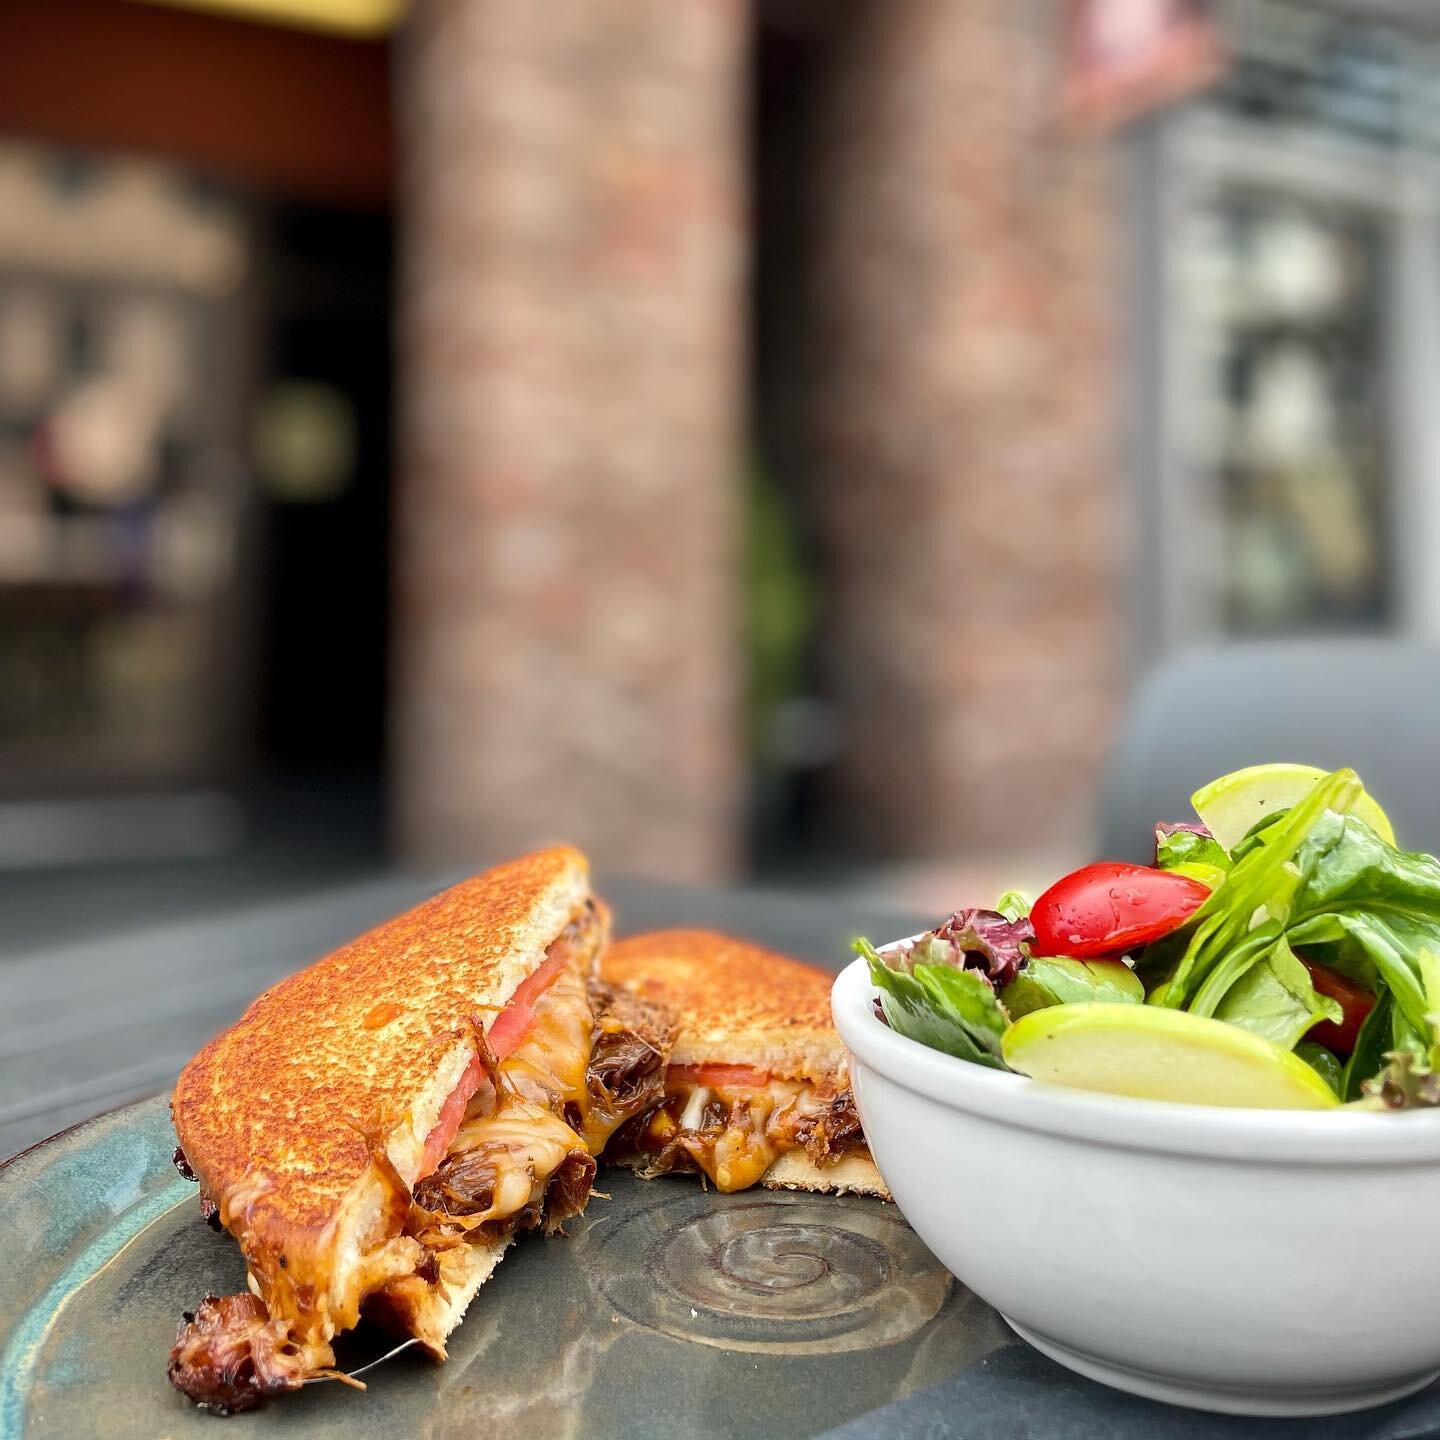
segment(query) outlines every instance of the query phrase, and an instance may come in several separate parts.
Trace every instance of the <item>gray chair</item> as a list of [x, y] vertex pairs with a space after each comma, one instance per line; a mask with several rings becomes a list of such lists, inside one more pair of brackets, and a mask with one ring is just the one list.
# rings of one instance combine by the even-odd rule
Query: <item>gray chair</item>
[[1268, 761], [1299, 761], [1331, 769], [1346, 765], [1356, 769], [1392, 819], [1400, 845], [1408, 849], [1440, 851], [1440, 648], [1399, 641], [1332, 640], [1240, 644], [1187, 653], [1154, 668], [1137, 689], [1112, 754], [1101, 800], [1101, 853], [1104, 858], [1146, 861], [1152, 858], [1155, 821], [1193, 818], [1188, 796], [1206, 781], [1243, 766]]

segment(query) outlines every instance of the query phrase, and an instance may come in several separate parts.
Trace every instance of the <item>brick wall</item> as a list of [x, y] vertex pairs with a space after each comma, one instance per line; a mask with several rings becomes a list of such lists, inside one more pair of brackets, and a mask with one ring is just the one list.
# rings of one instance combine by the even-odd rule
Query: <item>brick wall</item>
[[549, 838], [570, 837], [616, 868], [675, 878], [720, 877], [737, 862], [743, 780], [738, 734], [737, 611], [743, 285], [744, 0], [675, 4], [673, 0], [418, 0], [402, 44], [399, 77], [402, 244], [398, 326], [402, 443], [395, 515], [397, 583], [392, 723], [396, 827], [404, 855], [424, 862], [503, 852]]
[[1116, 180], [1103, 143], [1067, 138], [1054, 121], [1055, 6], [1035, 0], [861, 0], [835, 9], [818, 124], [812, 198], [814, 354], [810, 403], [814, 475], [829, 587], [827, 668], [844, 722], [845, 746], [831, 793], [837, 828], [881, 852], [930, 852], [1065, 840], [1086, 829], [1124, 661], [1119, 589], [1125, 541], [1116, 463]]

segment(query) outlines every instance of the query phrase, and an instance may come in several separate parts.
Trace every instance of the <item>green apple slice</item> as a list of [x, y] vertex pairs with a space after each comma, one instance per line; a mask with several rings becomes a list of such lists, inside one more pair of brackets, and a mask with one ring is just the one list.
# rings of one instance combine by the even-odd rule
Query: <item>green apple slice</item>
[[1338, 1106], [1338, 1099], [1321, 1076], [1298, 1057], [1249, 1032], [1217, 1020], [1154, 1006], [1079, 1003], [1039, 1009], [1011, 1024], [1002, 1038], [1002, 1056], [1012, 1069], [1046, 1083], [1143, 1099], [1237, 1108], [1278, 1109], [1323, 1109]]
[[1183, 862], [1168, 867], [1168, 873], [1178, 874], [1194, 880], [1213, 891], [1226, 877], [1227, 872], [1214, 865], [1206, 864], [1202, 862]]
[[[1315, 767], [1291, 763], [1273, 763], [1247, 767], [1218, 778], [1195, 792], [1191, 799], [1197, 815], [1227, 852], [1234, 849], [1247, 832], [1264, 817], [1299, 803], [1327, 773]], [[1356, 803], [1352, 812], [1391, 845], [1396, 844], [1393, 828], [1381, 807], [1366, 792]]]

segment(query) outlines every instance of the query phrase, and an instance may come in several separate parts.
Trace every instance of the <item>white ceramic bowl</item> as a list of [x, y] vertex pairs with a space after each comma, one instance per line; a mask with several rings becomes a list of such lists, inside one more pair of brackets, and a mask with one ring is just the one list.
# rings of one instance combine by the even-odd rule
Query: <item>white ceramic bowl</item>
[[1205, 1409], [1256, 1415], [1314, 1415], [1358, 1409], [1418, 1390], [1440, 1371], [1440, 1113], [1381, 1114], [1220, 1109], [1127, 1099], [1049, 1086], [952, 1058], [897, 1034], [874, 1016], [867, 966], [859, 960], [837, 978], [832, 999], [835, 1021], [852, 1057], [853, 1090], [873, 1156], [903, 1214], [940, 1260], [1038, 1349], [1077, 1372], [1135, 1393]]

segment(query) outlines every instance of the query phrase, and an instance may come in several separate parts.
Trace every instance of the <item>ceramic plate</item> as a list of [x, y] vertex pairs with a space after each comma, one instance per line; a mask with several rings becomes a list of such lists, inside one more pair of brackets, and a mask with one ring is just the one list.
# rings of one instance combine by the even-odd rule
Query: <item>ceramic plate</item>
[[[164, 1365], [180, 1313], [204, 1295], [244, 1288], [238, 1247], [201, 1222], [194, 1188], [171, 1168], [173, 1138], [164, 1099], [155, 1099], [85, 1123], [0, 1167], [6, 1272], [0, 1282], [0, 1434], [6, 1437], [243, 1437], [247, 1435], [441, 1437], [744, 1437], [814, 1436], [965, 1368], [1008, 1342], [998, 1317], [949, 1276], [890, 1205], [868, 1199], [751, 1191], [723, 1197], [682, 1176], [642, 1183], [624, 1171], [602, 1171], [598, 1195], [564, 1240], [527, 1239], [514, 1246], [453, 1338], [450, 1361], [437, 1367], [407, 1352], [371, 1372], [366, 1393], [322, 1383], [225, 1422], [197, 1411], [167, 1385]], [[359, 1336], [347, 1356], [352, 1367], [371, 1356]]]

